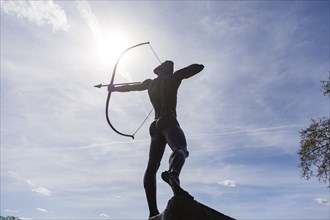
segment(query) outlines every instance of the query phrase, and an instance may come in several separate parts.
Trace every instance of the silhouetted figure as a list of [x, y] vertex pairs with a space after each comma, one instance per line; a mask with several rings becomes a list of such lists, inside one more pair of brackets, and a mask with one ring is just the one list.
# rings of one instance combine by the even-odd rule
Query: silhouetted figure
[[177, 71], [173, 73], [173, 69], [174, 63], [171, 61], [166, 61], [153, 70], [158, 77], [154, 79], [148, 79], [139, 84], [119, 86], [108, 86], [110, 91], [126, 92], [131, 91], [139, 91], [148, 90], [149, 97], [155, 111], [155, 119], [150, 126], [150, 132], [151, 140], [148, 165], [144, 177], [144, 186], [150, 213], [149, 218], [150, 218], [159, 214], [156, 198], [156, 174], [163, 156], [166, 144], [168, 144], [173, 152], [170, 157], [169, 162], [169, 170], [162, 173], [162, 179], [170, 185], [173, 191], [174, 195], [183, 194], [189, 196], [189, 194], [180, 187], [179, 175], [182, 168], [189, 153], [187, 149], [187, 145], [184, 133], [181, 128], [177, 120], [176, 108], [177, 102], [177, 92], [182, 80], [193, 76], [203, 70], [204, 66], [197, 64], [193, 64]]

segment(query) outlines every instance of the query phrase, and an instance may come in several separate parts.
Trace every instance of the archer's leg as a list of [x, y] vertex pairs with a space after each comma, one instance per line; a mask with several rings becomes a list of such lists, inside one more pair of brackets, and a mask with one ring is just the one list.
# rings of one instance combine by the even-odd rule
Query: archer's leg
[[169, 171], [164, 172], [162, 175], [163, 180], [170, 184], [173, 191], [175, 195], [184, 193], [187, 194], [180, 186], [180, 182], [179, 177], [180, 173], [185, 162], [185, 160], [188, 156], [187, 146], [185, 136], [180, 126], [175, 124], [176, 125], [170, 126], [166, 129], [164, 129], [164, 135], [166, 138], [167, 142], [171, 148], [173, 152], [170, 157], [169, 164]]
[[150, 146], [149, 155], [149, 159], [146, 171], [144, 177], [144, 186], [148, 204], [150, 213], [149, 216], [150, 217], [157, 215], [159, 212], [157, 207], [156, 190], [156, 174], [158, 169], [160, 165], [160, 162], [164, 153], [166, 143], [164, 137], [157, 130], [155, 126], [155, 123], [152, 123], [150, 127], [151, 142]]

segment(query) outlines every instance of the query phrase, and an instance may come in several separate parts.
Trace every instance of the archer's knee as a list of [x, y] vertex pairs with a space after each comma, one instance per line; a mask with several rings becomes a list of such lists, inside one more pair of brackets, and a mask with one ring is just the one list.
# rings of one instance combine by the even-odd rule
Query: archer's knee
[[177, 153], [180, 154], [185, 158], [187, 158], [189, 155], [189, 153], [187, 149], [186, 148], [184, 149], [179, 149], [178, 148]]
[[170, 161], [174, 159], [175, 158], [182, 158], [184, 159], [188, 157], [189, 155], [189, 153], [187, 149], [183, 148], [184, 149], [177, 149], [173, 151], [170, 157]]

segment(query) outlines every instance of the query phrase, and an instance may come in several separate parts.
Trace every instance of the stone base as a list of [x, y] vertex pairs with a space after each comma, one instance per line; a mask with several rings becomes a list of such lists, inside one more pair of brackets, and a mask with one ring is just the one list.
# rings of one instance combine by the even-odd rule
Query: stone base
[[170, 199], [166, 208], [162, 213], [158, 215], [151, 218], [150, 220], [236, 220], [219, 212], [200, 203], [189, 197], [181, 196], [175, 196]]

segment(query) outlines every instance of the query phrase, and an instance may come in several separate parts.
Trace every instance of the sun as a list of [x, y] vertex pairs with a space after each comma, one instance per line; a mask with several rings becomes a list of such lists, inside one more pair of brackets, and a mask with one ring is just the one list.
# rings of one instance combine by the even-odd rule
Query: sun
[[107, 65], [105, 66], [112, 65], [118, 59], [120, 55], [126, 48], [129, 44], [130, 41], [126, 34], [122, 32], [118, 31], [110, 31], [108, 32], [100, 33], [96, 40], [97, 42], [97, 53], [98, 61], [103, 65]]

